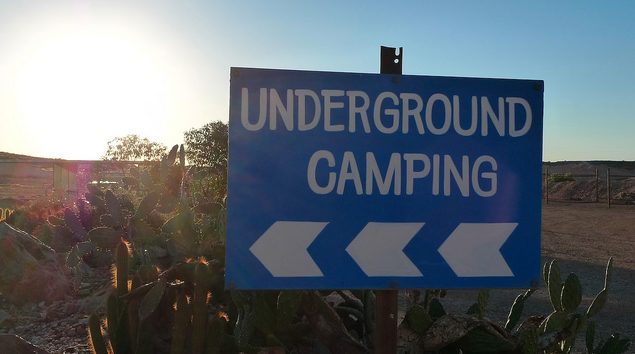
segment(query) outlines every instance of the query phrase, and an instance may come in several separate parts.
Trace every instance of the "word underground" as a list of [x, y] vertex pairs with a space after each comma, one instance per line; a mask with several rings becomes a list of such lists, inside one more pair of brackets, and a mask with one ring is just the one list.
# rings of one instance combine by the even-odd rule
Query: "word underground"
[[[450, 97], [441, 93], [433, 93], [426, 101], [417, 93], [404, 93], [382, 92], [374, 97], [363, 91], [355, 90], [322, 90], [318, 92], [308, 89], [286, 89], [284, 101], [279, 91], [273, 88], [260, 88], [257, 92], [258, 114], [251, 115], [249, 111], [250, 94], [257, 94], [242, 87], [240, 117], [242, 126], [249, 131], [285, 129], [289, 131], [308, 131], [316, 129], [334, 133], [343, 132], [355, 133], [359, 130], [365, 133], [437, 135], [455, 133], [461, 136], [508, 136], [512, 138], [522, 137], [530, 131], [532, 123], [532, 111], [528, 101], [520, 97], [498, 97], [494, 106], [488, 97], [471, 96], [471, 120], [467, 122], [461, 120], [460, 103], [461, 97], [454, 95]], [[492, 156], [484, 155], [471, 160], [466, 154], [456, 159], [451, 155], [412, 153], [392, 153], [386, 166], [380, 167], [373, 152], [366, 152], [365, 156], [357, 156], [349, 150], [337, 157], [327, 149], [314, 152], [307, 164], [307, 184], [315, 194], [344, 194], [350, 188], [357, 195], [378, 193], [382, 195], [412, 195], [415, 190], [415, 180], [430, 177], [431, 195], [451, 196], [453, 192], [452, 185], [456, 185], [461, 196], [469, 197], [472, 192], [481, 197], [493, 197], [497, 191], [497, 162]], [[332, 120], [336, 114], [345, 119], [336, 123]], [[365, 166], [365, 171], [360, 173], [359, 165]]]

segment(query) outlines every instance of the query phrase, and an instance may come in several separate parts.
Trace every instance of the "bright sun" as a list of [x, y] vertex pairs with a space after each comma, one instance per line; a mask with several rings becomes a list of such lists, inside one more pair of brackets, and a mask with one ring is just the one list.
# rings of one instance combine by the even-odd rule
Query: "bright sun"
[[105, 151], [105, 141], [125, 134], [136, 133], [152, 139], [162, 136], [162, 130], [166, 129], [170, 108], [165, 106], [173, 94], [172, 90], [180, 84], [174, 80], [176, 67], [168, 48], [152, 36], [139, 32], [121, 23], [85, 22], [57, 23], [40, 26], [22, 39], [18, 53], [14, 53], [16, 61], [14, 74], [15, 113], [24, 128], [32, 136], [26, 137], [34, 144], [48, 144], [52, 151], [67, 151], [71, 149], [87, 149], [95, 158]]

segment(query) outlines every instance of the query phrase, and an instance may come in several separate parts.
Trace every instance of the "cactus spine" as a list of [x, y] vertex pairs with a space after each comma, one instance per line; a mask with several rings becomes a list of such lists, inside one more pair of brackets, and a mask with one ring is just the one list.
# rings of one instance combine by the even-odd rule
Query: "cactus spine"
[[115, 284], [116, 288], [116, 292], [119, 297], [126, 295], [128, 292], [128, 280], [129, 258], [130, 254], [129, 245], [122, 239], [117, 246], [116, 251], [116, 273], [115, 271], [116, 279]]
[[189, 330], [191, 312], [187, 297], [184, 291], [180, 291], [177, 297], [174, 319], [174, 326], [172, 332], [171, 350], [170, 351], [171, 354], [184, 354], [185, 352], [186, 341]]
[[128, 293], [128, 279], [129, 245], [122, 239], [117, 246], [115, 253], [116, 262], [114, 272], [116, 278], [114, 282], [116, 287], [109, 297], [107, 301], [108, 331], [110, 335], [111, 344], [115, 354], [127, 353], [131, 347], [132, 343], [128, 329], [128, 313], [126, 303], [120, 298]]
[[97, 315], [93, 314], [89, 316], [88, 323], [88, 329], [89, 341], [91, 348], [92, 353], [97, 354], [108, 354], [106, 343], [103, 337], [100, 321]]
[[207, 263], [205, 260], [201, 259], [196, 265], [194, 272], [194, 293], [192, 307], [193, 312], [192, 321], [192, 354], [201, 354], [204, 349], [208, 314], [207, 313], [207, 307], [209, 283], [209, 277]]

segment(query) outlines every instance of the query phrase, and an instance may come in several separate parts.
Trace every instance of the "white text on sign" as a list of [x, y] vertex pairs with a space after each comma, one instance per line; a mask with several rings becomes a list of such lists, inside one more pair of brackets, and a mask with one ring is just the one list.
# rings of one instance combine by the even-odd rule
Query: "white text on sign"
[[[436, 154], [430, 156], [419, 153], [392, 153], [387, 166], [381, 168], [372, 152], [367, 152], [365, 158], [365, 171], [361, 172], [356, 157], [353, 152], [347, 151], [338, 160], [329, 150], [319, 150], [312, 155], [307, 167], [307, 181], [310, 189], [317, 194], [329, 194], [334, 192], [341, 195], [351, 188], [354, 194], [360, 195], [364, 194], [369, 195], [376, 193], [383, 195], [413, 195], [416, 181], [427, 178], [431, 179], [430, 195], [436, 195], [451, 196], [453, 182], [457, 187], [462, 197], [469, 197], [473, 193], [481, 197], [490, 197], [496, 194], [497, 188], [497, 162], [492, 156], [484, 155], [471, 162], [468, 156], [462, 156], [458, 167], [450, 155], [443, 156]], [[321, 180], [317, 177], [319, 169], [328, 170], [328, 177]]]
[[[470, 96], [471, 109], [469, 126], [461, 126], [460, 96], [454, 95], [450, 97], [441, 93], [433, 93], [425, 103], [422, 97], [415, 93], [403, 93], [383, 92], [372, 98], [365, 91], [322, 90], [318, 93], [308, 89], [287, 89], [284, 100], [275, 88], [261, 88], [258, 92], [259, 112], [249, 112], [250, 93], [248, 88], [241, 88], [241, 123], [247, 131], [257, 131], [263, 129], [280, 130], [279, 122], [288, 131], [307, 131], [321, 128], [327, 132], [346, 132], [355, 133], [358, 129], [358, 121], [365, 133], [378, 132], [385, 134], [408, 134], [412, 128], [419, 134], [445, 135], [451, 130], [462, 136], [478, 135], [483, 136], [493, 135], [515, 137], [521, 137], [530, 130], [532, 123], [532, 111], [528, 101], [520, 97], [498, 97], [493, 104], [488, 97]], [[337, 124], [332, 121], [333, 112], [343, 109], [348, 118], [346, 124], [341, 122]], [[437, 111], [443, 112], [437, 117]]]
[[[274, 88], [261, 88], [255, 92], [250, 92], [248, 88], [241, 88], [241, 125], [248, 131], [284, 129], [288, 131], [307, 131], [318, 129], [328, 132], [354, 133], [358, 131], [365, 133], [439, 135], [454, 133], [464, 137], [493, 135], [502, 137], [519, 138], [530, 132], [532, 121], [532, 110], [527, 100], [520, 97], [499, 97], [493, 100], [485, 96], [469, 96], [471, 112], [461, 112], [460, 106], [461, 98], [457, 95], [450, 96], [440, 93], [431, 94], [426, 100], [417, 93], [397, 93], [386, 91], [372, 97], [363, 90], [332, 90], [288, 89], [281, 92]], [[378, 162], [373, 152], [366, 152], [365, 156], [357, 156], [349, 150], [337, 157], [329, 150], [317, 150], [307, 163], [307, 185], [312, 192], [321, 195], [334, 193], [342, 196], [349, 190], [358, 195], [414, 195], [416, 183], [429, 179], [429, 190], [425, 193], [435, 196], [446, 196], [459, 195], [463, 197], [477, 196], [488, 198], [496, 195], [498, 183], [497, 174], [498, 164], [492, 156], [484, 155], [470, 159], [468, 155], [456, 156], [439, 154], [407, 153], [392, 153], [389, 160], [383, 164]], [[257, 102], [258, 112], [249, 112], [250, 100]], [[335, 122], [332, 117], [343, 114], [346, 119]], [[461, 118], [461, 113], [469, 114], [469, 121]]]

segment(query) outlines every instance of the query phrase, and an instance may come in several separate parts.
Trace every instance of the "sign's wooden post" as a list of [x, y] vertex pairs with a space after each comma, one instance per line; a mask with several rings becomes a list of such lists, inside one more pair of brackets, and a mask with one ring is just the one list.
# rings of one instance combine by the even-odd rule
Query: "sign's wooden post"
[[[396, 353], [398, 336], [397, 318], [398, 312], [398, 290], [377, 290], [376, 295], [375, 324], [374, 343], [374, 352], [383, 354]], [[401, 46], [397, 53], [397, 48], [381, 46], [380, 65], [380, 74], [389, 74], [402, 75], [403, 50]]]

